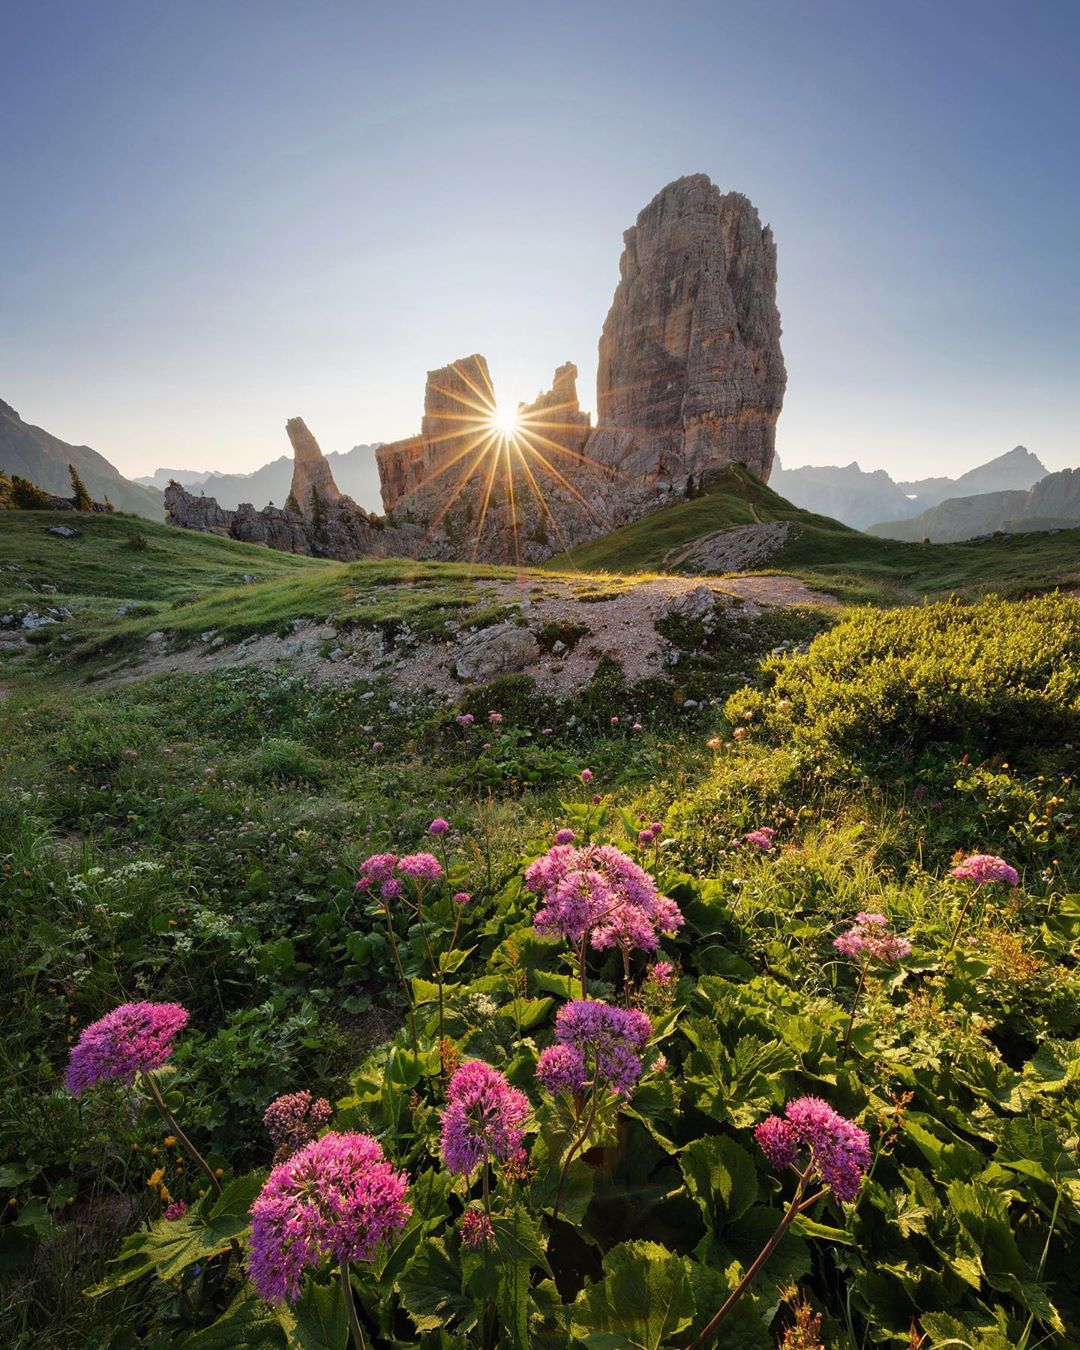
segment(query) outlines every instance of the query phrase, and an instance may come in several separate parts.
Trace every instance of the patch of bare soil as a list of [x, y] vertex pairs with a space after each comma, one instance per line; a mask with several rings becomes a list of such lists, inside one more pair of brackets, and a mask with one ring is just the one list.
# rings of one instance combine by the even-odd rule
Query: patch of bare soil
[[[286, 636], [267, 635], [249, 638], [232, 645], [201, 645], [172, 650], [159, 646], [112, 678], [127, 680], [168, 672], [196, 672], [247, 666], [281, 666], [318, 681], [343, 683], [387, 677], [404, 692], [434, 690], [449, 694], [510, 672], [531, 676], [542, 690], [562, 696], [586, 686], [603, 657], [620, 662], [631, 684], [664, 671], [672, 647], [656, 630], [657, 621], [692, 607], [695, 614], [739, 605], [741, 613], [753, 615], [768, 607], [833, 608], [840, 602], [812, 590], [794, 576], [731, 575], [716, 579], [670, 577], [636, 582], [612, 579], [609, 588], [595, 580], [532, 576], [487, 582], [487, 607], [493, 600], [517, 611], [513, 622], [470, 631], [467, 611], [458, 629], [439, 641], [423, 640], [404, 629], [389, 646], [381, 633], [369, 631], [340, 632], [330, 624], [305, 624]], [[458, 668], [468, 651], [468, 674]], [[550, 637], [554, 630], [567, 634], [567, 641]]]

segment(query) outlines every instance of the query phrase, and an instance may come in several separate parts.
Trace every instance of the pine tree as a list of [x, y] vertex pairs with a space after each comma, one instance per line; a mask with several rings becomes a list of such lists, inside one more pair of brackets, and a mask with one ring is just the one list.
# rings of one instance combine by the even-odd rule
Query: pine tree
[[301, 508], [291, 489], [284, 504], [284, 510], [292, 512], [296, 514], [301, 514]]
[[30, 480], [18, 475], [13, 475], [11, 482], [11, 501], [15, 509], [26, 510], [48, 509], [50, 505], [50, 497], [43, 490]]
[[688, 477], [684, 495], [687, 500], [693, 500], [696, 495], [695, 481], [692, 472]]
[[94, 502], [74, 465], [69, 464], [69, 473], [73, 492], [74, 510], [84, 512], [94, 511]]

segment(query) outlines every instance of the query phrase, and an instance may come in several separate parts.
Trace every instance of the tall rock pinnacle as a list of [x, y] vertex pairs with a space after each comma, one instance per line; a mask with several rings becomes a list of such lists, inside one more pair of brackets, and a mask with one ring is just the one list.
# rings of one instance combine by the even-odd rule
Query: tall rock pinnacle
[[330, 467], [313, 435], [301, 417], [293, 417], [286, 422], [286, 429], [294, 454], [294, 465], [291, 490], [291, 496], [303, 512], [309, 509], [312, 487], [316, 489], [324, 505], [338, 501], [342, 495], [335, 482]]
[[782, 404], [787, 377], [780, 347], [780, 318], [776, 303], [776, 248], [770, 228], [762, 227], [756, 209], [741, 193], [723, 193], [704, 175], [692, 175], [669, 184], [645, 207], [624, 237], [620, 280], [600, 338], [597, 389], [598, 422], [585, 454], [635, 481], [680, 484], [729, 462], [740, 462], [765, 481], [773, 464], [776, 423]]

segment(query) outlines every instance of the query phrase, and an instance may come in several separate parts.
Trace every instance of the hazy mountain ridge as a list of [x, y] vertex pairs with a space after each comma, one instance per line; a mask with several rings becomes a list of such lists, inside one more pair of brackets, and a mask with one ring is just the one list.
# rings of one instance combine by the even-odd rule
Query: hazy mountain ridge
[[927, 539], [935, 543], [957, 542], [1000, 531], [1016, 532], [1080, 526], [1080, 469], [1066, 469], [1045, 476], [1028, 489], [991, 492], [949, 498], [907, 520], [882, 522], [869, 527], [868, 533], [881, 537], [913, 541]]
[[[136, 479], [142, 484], [166, 487], [171, 479], [198, 495], [213, 496], [224, 509], [234, 510], [243, 502], [261, 509], [272, 503], [280, 508], [284, 503], [290, 490], [294, 462], [291, 455], [283, 455], [248, 473], [222, 473], [217, 471], [158, 468], [154, 474]], [[382, 506], [375, 452], [378, 443], [357, 445], [347, 452], [330, 452], [325, 455], [340, 491], [368, 510], [381, 513]]]
[[795, 505], [835, 518], [859, 530], [909, 519], [952, 498], [1030, 489], [1049, 473], [1038, 457], [1021, 445], [970, 470], [954, 479], [946, 477], [896, 481], [884, 470], [864, 471], [856, 461], [846, 466], [806, 466], [785, 470], [778, 460], [768, 483]]
[[163, 495], [154, 489], [127, 479], [100, 453], [85, 445], [72, 445], [37, 426], [24, 421], [13, 407], [0, 399], [0, 470], [29, 479], [47, 492], [67, 497], [71, 491], [69, 464], [75, 467], [93, 498], [100, 500], [108, 499], [117, 509], [160, 521], [164, 519]]

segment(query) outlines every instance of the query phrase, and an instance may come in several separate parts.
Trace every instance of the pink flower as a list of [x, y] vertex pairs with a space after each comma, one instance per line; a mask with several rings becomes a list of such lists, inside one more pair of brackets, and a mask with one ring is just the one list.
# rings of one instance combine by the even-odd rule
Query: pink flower
[[562, 1006], [556, 1017], [556, 1044], [543, 1052], [537, 1066], [537, 1078], [549, 1091], [577, 1094], [591, 1081], [594, 1085], [609, 1084], [616, 1093], [629, 1097], [642, 1073], [641, 1055], [652, 1032], [651, 1020], [640, 1010], [614, 1007], [597, 1000], [574, 1000]]
[[634, 722], [632, 726], [632, 730], [636, 732], [640, 732], [643, 728], [641, 722]]
[[603, 799], [600, 793], [595, 793], [591, 799], [594, 806], [600, 805]]
[[442, 1115], [441, 1146], [444, 1163], [451, 1172], [469, 1176], [483, 1161], [493, 1159], [505, 1161], [517, 1153], [524, 1137], [523, 1124], [529, 1113], [529, 1103], [524, 1094], [510, 1085], [504, 1075], [482, 1061], [470, 1061], [461, 1065], [451, 1078], [447, 1091], [447, 1106]]
[[458, 891], [452, 897], [452, 902], [459, 906], [463, 906], [467, 904], [472, 900], [472, 894], [464, 891]]
[[399, 873], [415, 881], [433, 881], [439, 879], [442, 875], [443, 870], [441, 864], [431, 853], [423, 852], [418, 852], [398, 858], [397, 869]]
[[476, 1251], [487, 1247], [493, 1240], [494, 1236], [491, 1220], [483, 1210], [475, 1207], [468, 1207], [462, 1217], [459, 1229], [462, 1245], [466, 1250]]
[[574, 831], [569, 828], [561, 828], [555, 833], [554, 840], [556, 845], [563, 845], [572, 844], [575, 840], [576, 836]]
[[180, 1219], [186, 1213], [188, 1206], [186, 1201], [181, 1200], [171, 1203], [164, 1212], [164, 1218], [170, 1222], [174, 1222]]
[[456, 715], [455, 720], [457, 724], [464, 728], [472, 725], [475, 720], [474, 715], [467, 713]]
[[771, 1165], [780, 1170], [794, 1165], [800, 1172], [810, 1168], [811, 1174], [829, 1186], [839, 1201], [848, 1202], [856, 1197], [871, 1160], [870, 1142], [867, 1132], [839, 1114], [820, 1098], [807, 1096], [789, 1103], [785, 1109], [785, 1119], [770, 1116], [755, 1129], [755, 1138]]
[[979, 885], [991, 883], [1002, 882], [1014, 887], [1019, 884], [1019, 875], [1016, 869], [997, 856], [985, 854], [975, 854], [969, 856], [951, 869], [951, 874], [954, 878], [971, 880]]
[[590, 769], [586, 768], [580, 772], [580, 779], [585, 784], [591, 782], [594, 776], [593, 772]]
[[651, 829], [642, 829], [637, 836], [637, 841], [642, 847], [652, 845], [656, 837]]
[[75, 1097], [100, 1082], [116, 1078], [131, 1085], [136, 1074], [148, 1072], [161, 1067], [171, 1055], [173, 1038], [188, 1024], [189, 1014], [181, 1005], [174, 1003], [134, 1002], [121, 1005], [85, 1028], [70, 1052], [65, 1078], [65, 1086]]
[[620, 720], [618, 716], [612, 716], [610, 720], [610, 725], [614, 726], [618, 725]]
[[380, 752], [384, 748], [383, 743], [379, 741], [373, 742], [371, 747], [372, 751], [376, 753]]
[[776, 831], [772, 827], [764, 826], [748, 832], [743, 837], [745, 842], [749, 843], [764, 851], [771, 851]]
[[274, 1161], [279, 1162], [290, 1156], [312, 1140], [329, 1122], [332, 1112], [329, 1102], [324, 1098], [313, 1100], [310, 1091], [303, 1090], [277, 1097], [267, 1108], [263, 1117], [263, 1123], [277, 1151]]
[[503, 715], [497, 711], [489, 710], [488, 715], [488, 720], [491, 725], [499, 726], [503, 720]]
[[876, 958], [891, 964], [909, 955], [912, 949], [908, 940], [888, 931], [888, 919], [879, 913], [859, 912], [852, 927], [834, 940], [834, 948], [842, 954], [857, 960]]
[[669, 962], [660, 960], [649, 967], [648, 975], [657, 985], [666, 986], [671, 982], [674, 972], [674, 966]]
[[272, 1303], [296, 1299], [303, 1271], [318, 1265], [327, 1255], [338, 1261], [372, 1260], [379, 1248], [403, 1229], [412, 1211], [406, 1197], [408, 1178], [388, 1163], [378, 1142], [368, 1134], [333, 1132], [311, 1142], [273, 1169], [253, 1207], [248, 1272], [262, 1297]]
[[430, 824], [428, 828], [428, 833], [433, 836], [440, 836], [449, 832], [450, 828], [449, 822], [442, 818], [436, 818]]
[[545, 1049], [539, 1057], [536, 1068], [536, 1078], [545, 1089], [554, 1095], [562, 1094], [576, 1095], [583, 1091], [587, 1081], [584, 1058], [580, 1052], [570, 1044], [557, 1043]]
[[542, 898], [533, 922], [538, 933], [557, 933], [577, 946], [585, 936], [595, 951], [612, 948], [657, 950], [661, 934], [672, 934], [684, 924], [683, 915], [673, 900], [660, 894], [652, 877], [627, 855], [610, 845], [581, 847], [557, 844], [525, 870], [525, 887]]
[[552, 727], [547, 727], [542, 729], [540, 734], [544, 736], [549, 736], [554, 733]]
[[390, 853], [383, 853], [370, 856], [362, 862], [360, 867], [361, 877], [357, 884], [357, 889], [367, 889], [371, 884], [381, 883], [389, 879], [392, 875], [397, 862], [397, 855]]

